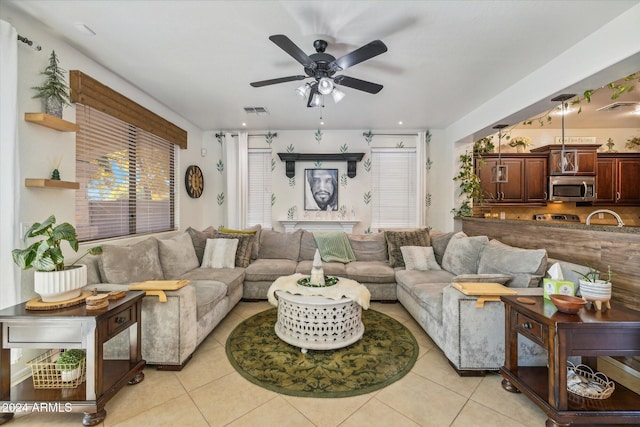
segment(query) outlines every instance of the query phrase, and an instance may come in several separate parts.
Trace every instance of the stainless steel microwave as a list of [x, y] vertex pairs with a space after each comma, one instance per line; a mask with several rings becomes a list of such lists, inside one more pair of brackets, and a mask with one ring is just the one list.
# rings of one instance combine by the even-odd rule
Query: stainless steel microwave
[[551, 176], [549, 179], [549, 201], [594, 201], [596, 193], [594, 176]]

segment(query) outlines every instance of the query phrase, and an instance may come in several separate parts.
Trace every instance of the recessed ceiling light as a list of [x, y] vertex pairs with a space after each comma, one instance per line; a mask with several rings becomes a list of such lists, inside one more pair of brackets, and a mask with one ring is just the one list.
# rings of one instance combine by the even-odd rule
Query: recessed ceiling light
[[245, 127], [246, 127], [247, 124], [244, 122], [242, 122], [242, 126]]
[[324, 125], [326, 123], [324, 121], [320, 121], [320, 125]]
[[83, 34], [91, 36], [95, 36], [96, 32], [94, 31], [84, 23], [75, 23], [73, 24], [76, 29]]
[[403, 125], [403, 121], [398, 121], [398, 125]]

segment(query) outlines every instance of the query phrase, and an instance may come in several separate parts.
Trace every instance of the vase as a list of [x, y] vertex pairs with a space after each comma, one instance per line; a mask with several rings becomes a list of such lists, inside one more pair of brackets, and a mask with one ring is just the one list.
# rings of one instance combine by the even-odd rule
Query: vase
[[63, 107], [62, 102], [58, 99], [51, 97], [45, 98], [45, 113], [62, 119], [62, 115]]
[[611, 289], [612, 289], [611, 282], [603, 280], [597, 280], [594, 282], [582, 280], [579, 280], [580, 287], [579, 289], [581, 297], [587, 301], [593, 303], [599, 311], [602, 309], [602, 303], [605, 303], [606, 308], [610, 309]]
[[78, 367], [70, 370], [61, 370], [59, 371], [61, 375], [61, 381], [64, 382], [70, 382], [75, 380], [79, 378], [82, 374], [82, 369], [79, 365]]
[[524, 153], [524, 149], [525, 147], [521, 145], [517, 145], [516, 147], [517, 153]]
[[34, 278], [34, 289], [41, 297], [43, 302], [56, 302], [69, 300], [80, 296], [81, 290], [87, 284], [87, 269], [86, 265], [75, 265], [60, 271], [35, 271]]

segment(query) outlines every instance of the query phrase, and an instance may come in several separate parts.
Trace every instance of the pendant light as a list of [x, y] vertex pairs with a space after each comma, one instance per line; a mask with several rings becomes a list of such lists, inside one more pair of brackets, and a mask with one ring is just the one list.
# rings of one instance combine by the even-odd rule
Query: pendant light
[[501, 149], [502, 129], [509, 125], [503, 124], [499, 124], [493, 127], [494, 129], [498, 129], [498, 160], [496, 165], [491, 168], [491, 183], [504, 183], [508, 182], [508, 166], [501, 163]]
[[577, 149], [573, 149], [567, 150], [565, 147], [565, 129], [566, 101], [567, 101], [575, 96], [575, 94], [562, 94], [550, 100], [553, 102], [560, 102], [561, 114], [562, 115], [561, 122], [561, 126], [562, 130], [561, 135], [561, 149], [559, 162], [554, 169], [559, 170], [563, 174], [574, 174], [578, 172], [578, 161], [577, 163], [578, 154]]

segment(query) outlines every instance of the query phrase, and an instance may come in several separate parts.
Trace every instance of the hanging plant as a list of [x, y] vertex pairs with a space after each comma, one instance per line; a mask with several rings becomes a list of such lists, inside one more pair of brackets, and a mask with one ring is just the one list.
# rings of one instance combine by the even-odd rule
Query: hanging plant
[[59, 67], [59, 61], [54, 50], [49, 57], [49, 64], [41, 74], [47, 77], [42, 86], [31, 87], [37, 91], [33, 98], [43, 98], [45, 101], [45, 112], [60, 118], [62, 118], [62, 107], [71, 105], [69, 97], [69, 89], [64, 74], [67, 71]]

